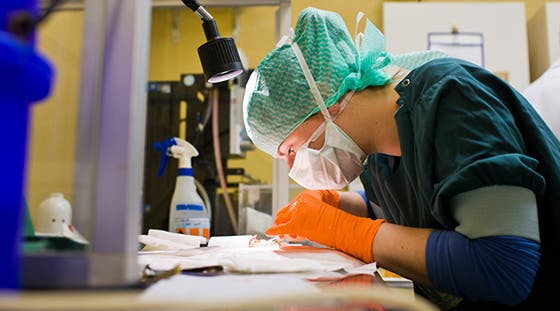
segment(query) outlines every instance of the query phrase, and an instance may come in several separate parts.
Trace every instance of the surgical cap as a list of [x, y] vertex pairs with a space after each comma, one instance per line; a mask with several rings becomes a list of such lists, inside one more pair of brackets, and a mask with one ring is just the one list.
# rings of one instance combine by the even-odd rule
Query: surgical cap
[[245, 127], [248, 135], [257, 147], [275, 157], [278, 146], [292, 131], [310, 116], [319, 111], [319, 107], [310, 88], [292, 45], [297, 45], [302, 55], [326, 107], [333, 106], [347, 91], [360, 91], [369, 86], [382, 86], [392, 80], [385, 70], [391, 64], [408, 69], [413, 69], [433, 58], [443, 56], [443, 52], [425, 51], [393, 56], [385, 50], [385, 39], [381, 32], [367, 19], [364, 32], [354, 38], [350, 35], [342, 18], [336, 13], [309, 7], [300, 12], [292, 37], [283, 38], [277, 45], [260, 63], [253, 72], [247, 83], [243, 106]]

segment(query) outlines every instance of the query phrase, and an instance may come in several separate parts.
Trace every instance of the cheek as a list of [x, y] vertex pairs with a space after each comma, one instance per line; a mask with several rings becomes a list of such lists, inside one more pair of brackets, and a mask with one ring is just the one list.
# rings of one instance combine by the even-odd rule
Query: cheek
[[325, 134], [323, 133], [313, 141], [309, 143], [308, 147], [311, 149], [319, 150], [320, 149], [323, 147], [325, 140]]
[[286, 156], [285, 160], [289, 169], [291, 169], [295, 160], [295, 154], [291, 155]]

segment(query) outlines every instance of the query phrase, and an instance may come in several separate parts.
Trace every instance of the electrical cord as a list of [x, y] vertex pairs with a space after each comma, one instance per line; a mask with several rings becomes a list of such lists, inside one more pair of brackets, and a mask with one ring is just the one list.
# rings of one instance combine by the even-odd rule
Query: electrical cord
[[216, 166], [218, 173], [221, 186], [223, 193], [224, 198], [229, 217], [233, 228], [234, 234], [238, 235], [238, 223], [236, 215], [229, 194], [222, 164], [222, 159], [221, 154], [219, 137], [218, 120], [218, 98], [219, 92], [218, 88], [213, 87], [210, 92], [210, 101], [213, 107], [212, 116], [212, 128], [214, 148]]
[[204, 202], [205, 207], [206, 205], [207, 212], [209, 216], [210, 224], [212, 220], [212, 209], [208, 193], [207, 192], [203, 186], [198, 180], [194, 179], [195, 185]]

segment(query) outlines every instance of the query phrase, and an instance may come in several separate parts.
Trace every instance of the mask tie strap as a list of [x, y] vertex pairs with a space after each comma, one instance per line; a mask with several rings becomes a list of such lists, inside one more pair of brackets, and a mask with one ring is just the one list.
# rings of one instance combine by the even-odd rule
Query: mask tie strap
[[276, 47], [279, 47], [285, 44], [291, 44], [295, 36], [295, 35], [292, 28], [290, 31], [288, 35], [286, 35], [282, 36], [280, 40], [277, 42]]
[[342, 100], [339, 104], [339, 110], [336, 116], [333, 117], [332, 120], [334, 122], [342, 112], [344, 108], [345, 108], [347, 104], [353, 96], [355, 92], [356, 91], [352, 90], [350, 91], [349, 91], [344, 95]]
[[360, 21], [361, 21], [365, 14], [361, 11], [357, 13], [356, 18], [355, 28], [354, 35], [354, 45], [356, 49], [357, 53], [357, 57], [356, 62], [357, 60], [358, 69], [357, 74], [359, 80], [361, 76], [361, 47], [364, 39], [364, 35], [363, 32], [359, 32], [358, 30]]
[[308, 67], [302, 52], [296, 42], [292, 42], [291, 46], [297, 59], [299, 64], [306, 79], [306, 81], [315, 100], [320, 109], [321, 112], [326, 120], [331, 120], [331, 117], [329, 113], [322, 97], [318, 89], [315, 81], [313, 77], [311, 72]]

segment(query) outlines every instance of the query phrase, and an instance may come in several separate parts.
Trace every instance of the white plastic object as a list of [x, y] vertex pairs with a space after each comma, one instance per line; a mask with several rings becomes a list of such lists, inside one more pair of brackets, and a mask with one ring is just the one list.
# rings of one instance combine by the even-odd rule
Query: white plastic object
[[63, 193], [52, 193], [49, 198], [45, 199], [40, 204], [38, 214], [37, 223], [34, 230], [39, 233], [45, 234], [62, 236], [64, 232], [63, 228], [67, 226], [71, 226], [72, 220], [72, 215], [71, 206], [68, 200], [65, 199]]
[[179, 170], [169, 212], [169, 232], [200, 236], [209, 238], [210, 232], [210, 216], [209, 211], [197, 191], [192, 171], [191, 157], [198, 156], [198, 152], [194, 146], [183, 139], [175, 137], [176, 144], [168, 148], [168, 155], [173, 157], [179, 159]]

